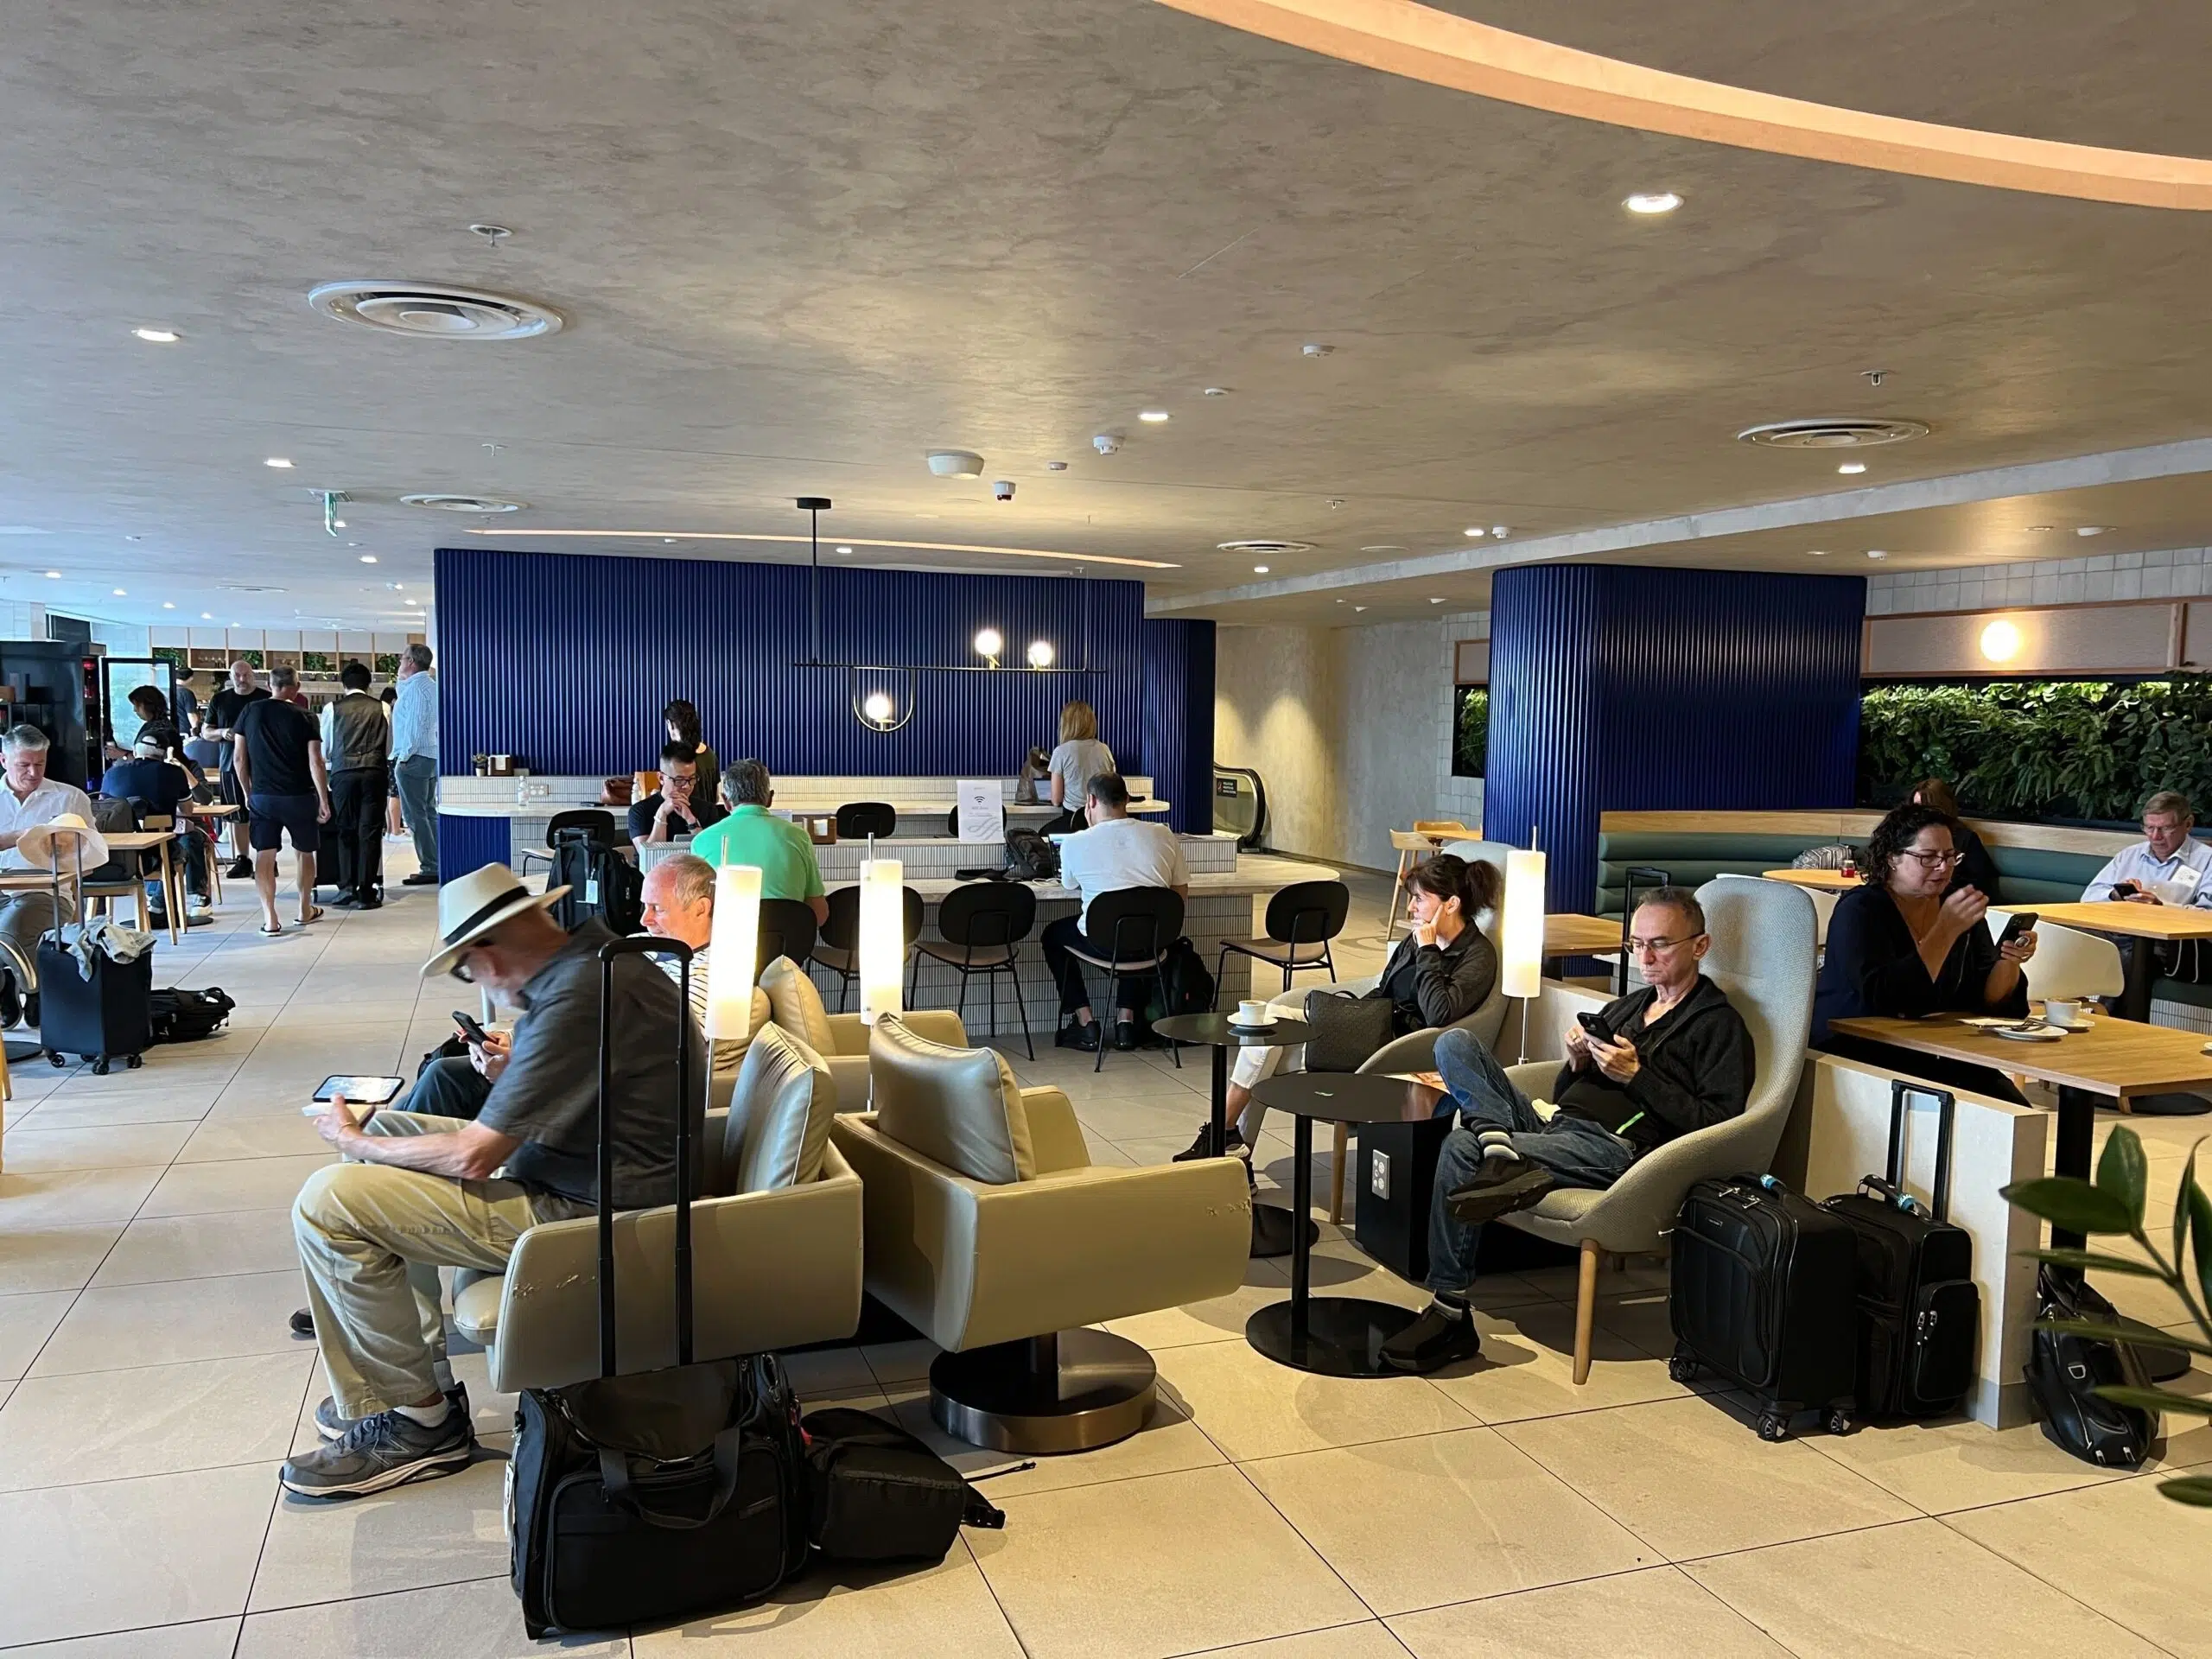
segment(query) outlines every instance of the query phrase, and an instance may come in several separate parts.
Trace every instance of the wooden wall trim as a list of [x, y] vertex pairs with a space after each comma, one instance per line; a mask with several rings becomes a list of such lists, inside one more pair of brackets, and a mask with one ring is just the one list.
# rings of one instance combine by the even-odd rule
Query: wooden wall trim
[[[1694, 811], [1609, 811], [1600, 815], [1600, 831], [1610, 834], [1701, 833], [1828, 836], [1862, 843], [1883, 816], [1876, 812], [1828, 810], [1777, 812]], [[2107, 856], [2142, 838], [2137, 833], [1968, 818], [1966, 822], [1987, 844]]]

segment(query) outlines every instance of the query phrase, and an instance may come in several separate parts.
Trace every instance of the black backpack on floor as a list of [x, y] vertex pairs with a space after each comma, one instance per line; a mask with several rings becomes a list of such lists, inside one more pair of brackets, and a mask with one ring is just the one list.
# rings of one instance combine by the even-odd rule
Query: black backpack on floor
[[601, 1376], [585, 1382], [521, 1393], [508, 1476], [512, 1576], [530, 1637], [671, 1623], [746, 1606], [767, 1596], [806, 1564], [804, 1478], [797, 1401], [780, 1363], [772, 1354], [693, 1363], [690, 1194], [696, 1160], [686, 1020], [677, 1020], [678, 1155], [674, 1247], [678, 1363], [637, 1375], [618, 1375], [613, 1305], [616, 1252], [609, 1122], [611, 976], [625, 956], [675, 956], [686, 963], [681, 1007], [689, 1003], [689, 949], [668, 940], [624, 938], [601, 946], [598, 1210]]
[[217, 1033], [236, 1005], [234, 1001], [219, 988], [209, 988], [204, 991], [175, 988], [153, 991], [149, 1003], [149, 1026], [154, 1043], [175, 1043], [201, 1039]]
[[[1955, 1102], [1952, 1092], [1893, 1079], [1891, 1124], [1885, 1178], [1866, 1177], [1854, 1193], [1830, 1198], [1823, 1207], [1851, 1225], [1858, 1239], [1859, 1356], [1857, 1378], [1859, 1414], [1876, 1418], [1941, 1416], [1957, 1408], [1974, 1382], [1981, 1312], [1970, 1234], [1947, 1221]], [[1914, 1094], [1934, 1096], [1939, 1105], [1932, 1212], [1903, 1191], [1904, 1133], [1909, 1101]]]
[[915, 1436], [871, 1413], [848, 1408], [828, 1408], [806, 1415], [801, 1424], [808, 1473], [808, 1534], [814, 1547], [833, 1560], [940, 1560], [950, 1551], [963, 1524], [1002, 1530], [1005, 1515], [971, 1487], [956, 1469]]

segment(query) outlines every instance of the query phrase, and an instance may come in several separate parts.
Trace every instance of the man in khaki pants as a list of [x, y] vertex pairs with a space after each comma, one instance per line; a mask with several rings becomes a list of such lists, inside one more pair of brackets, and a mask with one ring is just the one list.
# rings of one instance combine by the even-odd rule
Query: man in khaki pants
[[[467, 1407], [445, 1363], [437, 1270], [441, 1266], [503, 1270], [521, 1234], [534, 1224], [595, 1210], [601, 948], [615, 936], [595, 918], [567, 933], [545, 912], [567, 889], [533, 896], [505, 866], [493, 864], [440, 889], [441, 949], [423, 969], [423, 977], [448, 973], [512, 998], [524, 1009], [509, 1039], [491, 1041], [485, 1068], [492, 1090], [474, 1122], [362, 1109], [340, 1099], [317, 1122], [321, 1134], [348, 1160], [311, 1175], [295, 1204], [295, 1226], [313, 1322], [331, 1391], [315, 1414], [325, 1445], [287, 1461], [279, 1478], [287, 1490], [310, 1498], [358, 1496], [466, 1466], [474, 1447]], [[649, 961], [628, 957], [613, 963], [611, 1094], [616, 1207], [627, 1210], [674, 1202], [677, 1119], [677, 1031], [685, 1030], [694, 1078], [707, 1076], [697, 1034], [675, 984]]]

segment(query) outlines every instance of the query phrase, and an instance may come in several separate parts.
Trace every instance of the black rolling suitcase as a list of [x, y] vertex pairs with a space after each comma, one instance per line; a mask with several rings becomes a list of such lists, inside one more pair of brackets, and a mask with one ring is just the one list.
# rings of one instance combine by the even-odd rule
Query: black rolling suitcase
[[1697, 1182], [1686, 1198], [1673, 1235], [1669, 1306], [1676, 1348], [1669, 1370], [1676, 1381], [1688, 1382], [1707, 1366], [1750, 1389], [1760, 1401], [1758, 1433], [1770, 1441], [1787, 1438], [1790, 1416], [1802, 1409], [1821, 1412], [1830, 1432], [1849, 1433], [1854, 1418], [1857, 1334], [1857, 1236], [1849, 1224], [1766, 1175]]
[[[88, 1060], [95, 1075], [106, 1075], [116, 1060], [139, 1068], [144, 1051], [152, 1045], [153, 949], [149, 947], [130, 962], [119, 962], [96, 950], [90, 957], [90, 977], [76, 953], [64, 945], [60, 906], [60, 876], [55, 870], [53, 888], [56, 927], [38, 940], [35, 965], [38, 986], [37, 1024], [42, 1052], [55, 1067], [64, 1066], [68, 1053]], [[86, 925], [82, 876], [75, 876], [78, 926]]]
[[[1830, 1198], [1823, 1207], [1851, 1226], [1858, 1240], [1859, 1318], [1857, 1388], [1861, 1415], [1884, 1418], [1937, 1416], [1956, 1410], [1974, 1381], [1980, 1307], [1969, 1234], [1947, 1221], [1955, 1100], [1951, 1091], [1893, 1081], [1892, 1116], [1885, 1178], [1866, 1177], [1856, 1192]], [[1909, 1100], [1917, 1093], [1937, 1100], [1939, 1125], [1931, 1210], [1902, 1190], [1905, 1129]]]
[[679, 1048], [677, 1180], [688, 1199], [677, 1209], [675, 1243], [678, 1364], [653, 1372], [617, 1375], [613, 1292], [613, 1143], [603, 1104], [609, 1090], [612, 973], [622, 956], [672, 955], [685, 962], [684, 1004], [688, 1004], [689, 949], [673, 942], [637, 937], [602, 946], [598, 1165], [600, 1378], [520, 1395], [509, 1477], [512, 1574], [530, 1637], [662, 1624], [728, 1611], [764, 1599], [806, 1563], [806, 1501], [798, 1403], [773, 1355], [693, 1363], [690, 1202], [694, 1158], [689, 1057]]

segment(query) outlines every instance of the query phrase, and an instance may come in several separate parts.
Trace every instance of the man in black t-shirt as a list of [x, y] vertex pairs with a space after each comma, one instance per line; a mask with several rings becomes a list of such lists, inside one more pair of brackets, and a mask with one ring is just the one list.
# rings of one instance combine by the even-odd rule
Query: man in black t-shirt
[[694, 802], [692, 797], [696, 774], [696, 747], [677, 739], [665, 743], [660, 759], [661, 791], [632, 804], [628, 815], [628, 830], [634, 844], [641, 849], [648, 842], [665, 843], [678, 837], [686, 837], [722, 821], [728, 810], [714, 801]]
[[[296, 853], [300, 925], [319, 920], [323, 912], [313, 904], [315, 861], [322, 824], [330, 819], [332, 807], [318, 723], [306, 708], [283, 698], [264, 698], [247, 704], [236, 717], [232, 763], [248, 808], [255, 879], [264, 913], [263, 933], [270, 937], [283, 931], [275, 903], [276, 854], [288, 833]], [[272, 675], [281, 693], [296, 686], [295, 671], [280, 666]]]
[[[270, 693], [257, 685], [254, 668], [242, 658], [230, 664], [229, 682], [209, 698], [203, 715], [202, 737], [220, 745], [219, 767], [221, 796], [224, 802], [244, 808], [245, 798], [238, 786], [233, 763], [233, 744], [238, 720], [245, 708], [256, 702], [269, 700]], [[245, 842], [241, 839], [233, 843], [239, 855], [226, 873], [233, 879], [245, 879], [251, 874], [251, 867], [245, 854]]]

